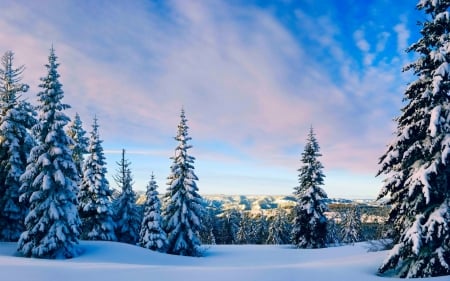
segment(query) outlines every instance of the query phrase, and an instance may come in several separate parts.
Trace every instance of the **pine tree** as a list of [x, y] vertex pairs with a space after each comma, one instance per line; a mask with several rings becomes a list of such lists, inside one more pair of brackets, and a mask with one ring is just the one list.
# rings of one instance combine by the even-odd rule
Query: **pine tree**
[[235, 209], [229, 209], [224, 211], [221, 217], [220, 221], [221, 223], [219, 229], [219, 235], [215, 237], [222, 244], [239, 244], [238, 234], [240, 227], [240, 223], [242, 219], [242, 215], [241, 212]]
[[212, 201], [208, 201], [207, 205], [206, 203], [205, 214], [202, 220], [203, 225], [202, 229], [200, 233], [201, 242], [205, 244], [209, 244], [212, 245], [216, 244], [216, 238], [214, 233], [215, 227], [217, 220], [217, 213], [216, 208], [212, 205]]
[[32, 129], [38, 143], [31, 151], [25, 173], [21, 177], [22, 185], [20, 189], [21, 194], [20, 200], [29, 204], [30, 210], [25, 219], [25, 231], [21, 234], [18, 244], [18, 248], [26, 257], [53, 258], [70, 258], [78, 254], [78, 245], [80, 221], [77, 209], [77, 190], [78, 174], [72, 158], [72, 152], [69, 147], [73, 142], [66, 134], [63, 127], [71, 120], [63, 111], [71, 106], [61, 103], [64, 95], [57, 70], [58, 64], [53, 47], [49, 56], [49, 62], [46, 66], [48, 73], [46, 77], [41, 78], [42, 84], [38, 85], [43, 90], [38, 93], [39, 103], [37, 107], [39, 114], [38, 122]]
[[87, 152], [89, 153], [82, 169], [83, 175], [80, 191], [78, 195], [78, 199], [79, 203], [78, 207], [79, 213], [82, 223], [82, 239], [95, 240], [116, 241], [115, 228], [115, 224], [113, 220], [113, 215], [111, 199], [112, 191], [109, 186], [109, 183], [105, 176], [107, 172], [105, 158], [103, 151], [102, 142], [99, 135], [97, 118], [95, 116]]
[[332, 245], [336, 246], [339, 245], [341, 240], [340, 235], [340, 228], [337, 222], [339, 219], [340, 221], [340, 216], [336, 214], [335, 214], [330, 218], [328, 219], [327, 224], [327, 236], [326, 241], [327, 245]]
[[268, 237], [265, 244], [275, 244], [277, 245], [282, 244], [286, 244], [290, 243], [290, 236], [289, 238], [290, 230], [289, 225], [287, 219], [287, 215], [285, 210], [281, 208], [277, 208], [275, 215], [269, 224], [268, 233]]
[[421, 25], [421, 38], [406, 50], [418, 54], [417, 60], [406, 66], [403, 71], [412, 70], [417, 77], [415, 81], [409, 84], [404, 94], [405, 105], [400, 116], [396, 118], [397, 126], [396, 135], [388, 146], [387, 151], [380, 159], [380, 169], [378, 173], [386, 175], [379, 198], [386, 197], [391, 207], [388, 222], [394, 226], [394, 246], [379, 269], [380, 274], [390, 270], [396, 275], [402, 277], [424, 277], [446, 275], [450, 274], [450, 194], [449, 190], [450, 172], [450, 66], [450, 29], [449, 0], [421, 0], [416, 8], [424, 11], [427, 17]]
[[74, 143], [71, 147], [73, 159], [78, 171], [80, 179], [82, 178], [83, 172], [83, 168], [84, 154], [88, 153], [87, 149], [89, 144], [89, 139], [85, 136], [86, 132], [83, 128], [82, 122], [78, 113], [76, 113], [74, 118], [72, 122], [68, 126], [67, 135], [73, 139]]
[[321, 163], [317, 158], [321, 156], [319, 152], [319, 146], [312, 128], [311, 126], [302, 157], [303, 166], [299, 170], [299, 186], [295, 188], [294, 193], [297, 203], [294, 209], [294, 221], [292, 233], [292, 243], [299, 248], [320, 248], [326, 246], [326, 232], [327, 220], [323, 213], [328, 209], [324, 201], [327, 197], [325, 191], [319, 186], [323, 184], [324, 175], [323, 172], [323, 167]]
[[119, 242], [123, 242], [131, 244], [136, 244], [139, 240], [139, 235], [141, 220], [140, 214], [136, 204], [136, 195], [132, 188], [133, 182], [130, 167], [129, 169], [130, 163], [125, 157], [125, 151], [123, 148], [121, 161], [116, 163], [120, 166], [119, 167], [117, 174], [114, 179], [121, 192], [114, 202], [114, 209], [116, 225], [116, 235]]
[[236, 243], [239, 244], [248, 244], [250, 240], [250, 234], [252, 230], [252, 221], [249, 214], [247, 213], [241, 212], [238, 230], [236, 233]]
[[341, 226], [340, 230], [341, 238], [341, 242], [348, 243], [352, 244], [363, 240], [362, 233], [362, 228], [361, 215], [359, 207], [355, 205], [346, 210], [341, 216]]
[[254, 219], [250, 218], [250, 230], [248, 234], [248, 240], [247, 238], [248, 243], [253, 244], [262, 244], [266, 242], [268, 235], [268, 223], [264, 215], [263, 214], [259, 214], [259, 215], [253, 218]]
[[25, 171], [28, 156], [34, 142], [29, 130], [36, 123], [33, 115], [34, 111], [29, 103], [20, 99], [20, 95], [28, 91], [29, 85], [21, 83], [24, 66], [17, 68], [13, 68], [14, 53], [8, 50], [1, 59], [0, 80], [0, 241], [17, 241], [20, 235], [24, 230], [24, 226], [23, 222], [27, 211], [26, 205], [19, 202], [20, 177]]
[[144, 214], [141, 226], [139, 244], [142, 247], [161, 252], [165, 252], [167, 247], [167, 238], [166, 234], [162, 228], [161, 205], [160, 199], [158, 197], [159, 194], [157, 190], [158, 187], [154, 176], [152, 172], [150, 181], [147, 186], [146, 195], [146, 200], [144, 206]]
[[163, 213], [165, 230], [168, 236], [168, 253], [189, 256], [197, 256], [201, 254], [201, 242], [199, 238], [199, 233], [202, 228], [202, 216], [205, 214], [203, 198], [199, 195], [196, 182], [198, 179], [194, 172], [194, 162], [195, 158], [189, 155], [187, 150], [193, 147], [187, 143], [192, 139], [188, 135], [188, 128], [184, 110], [182, 108], [177, 136], [174, 139], [179, 143], [175, 149], [175, 156], [170, 158], [174, 161], [171, 167], [171, 172], [168, 178], [168, 190], [164, 197], [166, 207]]

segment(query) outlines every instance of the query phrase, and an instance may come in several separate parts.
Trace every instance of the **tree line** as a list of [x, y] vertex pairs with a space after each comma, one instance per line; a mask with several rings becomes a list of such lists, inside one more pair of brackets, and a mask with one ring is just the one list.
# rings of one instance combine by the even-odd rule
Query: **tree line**
[[[70, 132], [65, 132], [71, 119], [63, 112], [71, 106], [62, 102], [64, 94], [57, 69], [56, 55], [52, 47], [47, 66], [47, 74], [41, 80], [37, 106], [33, 106], [21, 96], [30, 88], [21, 81], [24, 67], [13, 68], [13, 52], [8, 52], [2, 57], [0, 73], [0, 241], [18, 241], [18, 249], [25, 256], [48, 258], [69, 258], [77, 255], [79, 238], [130, 242], [166, 253], [192, 256], [201, 255], [201, 239], [208, 240], [258, 243], [264, 240], [283, 244], [289, 237], [291, 243], [298, 248], [325, 248], [330, 240], [331, 224], [324, 214], [329, 207], [324, 203], [328, 197], [322, 188], [324, 177], [318, 142], [311, 126], [301, 159], [302, 165], [298, 171], [299, 185], [293, 189], [296, 202], [289, 230], [284, 231], [286, 224], [281, 218], [274, 218], [272, 226], [267, 225], [261, 217], [257, 226], [243, 215], [230, 212], [224, 215], [221, 227], [233, 231], [210, 231], [201, 233], [208, 223], [205, 214], [208, 210], [198, 192], [194, 170], [194, 158], [187, 153], [190, 148], [187, 121], [182, 109], [175, 139], [178, 144], [175, 149], [167, 191], [161, 204], [158, 198], [154, 178], [149, 181], [143, 219], [138, 219], [129, 164], [123, 155], [116, 181], [121, 189], [120, 195], [112, 201], [112, 192], [105, 177], [105, 163], [96, 119], [89, 141], [86, 162], [82, 161], [84, 150], [76, 116]], [[393, 139], [379, 160], [380, 169], [377, 174], [386, 176], [379, 198], [385, 198], [390, 206], [387, 235], [392, 239], [392, 248], [379, 269], [379, 273], [404, 277], [423, 277], [449, 275], [450, 271], [450, 23], [450, 0], [421, 0], [416, 7], [425, 12], [425, 20], [419, 23], [422, 37], [406, 50], [417, 54], [416, 60], [403, 69], [412, 70], [417, 77], [405, 90], [401, 115], [395, 119], [397, 126]], [[358, 209], [342, 217], [350, 225], [349, 230], [357, 228]], [[356, 237], [354, 231], [347, 231], [345, 237]], [[234, 218], [240, 216], [239, 225]]]

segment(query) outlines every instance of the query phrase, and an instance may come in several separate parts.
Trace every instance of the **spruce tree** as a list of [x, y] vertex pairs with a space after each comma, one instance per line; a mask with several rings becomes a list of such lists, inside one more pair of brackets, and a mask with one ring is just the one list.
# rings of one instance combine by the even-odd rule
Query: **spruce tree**
[[388, 222], [394, 226], [394, 246], [379, 269], [380, 274], [389, 271], [400, 277], [424, 277], [446, 275], [450, 274], [450, 124], [450, 32], [449, 0], [421, 0], [416, 7], [426, 13], [425, 22], [421, 23], [421, 38], [407, 49], [407, 52], [414, 52], [418, 55], [416, 60], [405, 67], [404, 71], [412, 70], [418, 78], [406, 87], [404, 95], [405, 106], [401, 109], [401, 115], [396, 118], [397, 128], [394, 138], [388, 146], [387, 151], [380, 159], [380, 169], [378, 173], [386, 176], [379, 198], [386, 197], [391, 209]]
[[343, 243], [347, 243], [354, 244], [355, 242], [359, 242], [363, 240], [362, 233], [362, 228], [361, 215], [360, 210], [358, 206], [355, 205], [348, 208], [345, 212], [341, 214], [341, 226], [340, 231], [341, 237], [340, 241]]
[[294, 189], [294, 193], [297, 203], [294, 209], [294, 220], [292, 232], [292, 241], [295, 246], [299, 248], [321, 248], [326, 246], [326, 239], [327, 233], [326, 231], [327, 221], [324, 212], [328, 209], [324, 201], [327, 197], [326, 192], [319, 186], [323, 185], [324, 176], [323, 171], [323, 166], [318, 159], [321, 155], [319, 152], [319, 145], [317, 141], [312, 127], [311, 126], [301, 160], [303, 165], [299, 170], [299, 186]]
[[221, 219], [221, 223], [218, 240], [219, 240], [221, 244], [239, 244], [238, 233], [241, 228], [240, 227], [241, 222], [242, 218], [242, 213], [235, 209], [228, 209], [223, 212]]
[[34, 111], [31, 106], [25, 101], [20, 99], [20, 95], [28, 90], [28, 85], [21, 82], [24, 65], [17, 68], [13, 68], [14, 53], [8, 50], [1, 59], [0, 78], [0, 241], [17, 241], [20, 235], [24, 230], [24, 226], [23, 222], [27, 211], [26, 205], [19, 202], [20, 177], [25, 171], [28, 156], [34, 142], [29, 130], [36, 123], [33, 115]]
[[203, 227], [200, 233], [201, 242], [205, 244], [209, 244], [212, 245], [216, 244], [216, 237], [214, 233], [215, 227], [217, 223], [217, 209], [213, 206], [213, 202], [208, 200], [208, 203], [206, 204], [205, 213], [202, 220]]
[[167, 238], [166, 234], [162, 228], [161, 205], [160, 200], [158, 196], [159, 194], [157, 190], [158, 187], [154, 176], [152, 172], [150, 181], [147, 186], [146, 195], [146, 200], [144, 204], [144, 213], [142, 222], [141, 226], [139, 244], [142, 247], [161, 252], [165, 252], [167, 247]]
[[48, 73], [46, 77], [41, 78], [42, 83], [38, 86], [43, 90], [38, 93], [38, 104], [37, 109], [39, 113], [38, 123], [32, 129], [38, 143], [31, 151], [25, 173], [21, 177], [22, 185], [20, 189], [21, 194], [20, 200], [29, 204], [29, 212], [25, 219], [25, 231], [21, 234], [18, 244], [18, 250], [28, 257], [49, 258], [70, 258], [77, 255], [80, 221], [77, 209], [78, 174], [72, 158], [72, 152], [69, 147], [73, 144], [71, 138], [67, 136], [64, 127], [71, 120], [63, 111], [71, 106], [61, 103], [64, 95], [57, 70], [59, 65], [53, 47], [48, 58], [49, 62], [46, 66]]
[[82, 223], [82, 239], [93, 240], [100, 240], [113, 241], [117, 240], [115, 233], [115, 224], [113, 220], [112, 202], [111, 201], [112, 191], [109, 186], [109, 182], [106, 178], [107, 169], [101, 140], [99, 135], [97, 118], [95, 116], [87, 151], [89, 153], [82, 169], [83, 175], [80, 191], [78, 195], [78, 199], [79, 203], [78, 207], [79, 213]]
[[289, 225], [287, 219], [287, 215], [285, 210], [281, 208], [277, 208], [274, 216], [269, 224], [268, 231], [268, 237], [265, 244], [286, 244], [290, 243], [290, 230]]
[[85, 136], [86, 132], [83, 128], [82, 122], [78, 113], [76, 113], [74, 118], [72, 122], [68, 125], [67, 134], [75, 142], [71, 147], [73, 159], [78, 171], [80, 179], [82, 178], [83, 172], [83, 168], [84, 154], [88, 153], [87, 149], [89, 144], [89, 139]]
[[250, 236], [253, 227], [252, 225], [253, 223], [251, 218], [249, 214], [247, 213], [241, 212], [240, 215], [239, 227], [237, 232], [236, 233], [236, 241], [234, 241], [238, 244], [247, 244], [251, 243], [250, 238], [251, 240], [251, 234]]
[[139, 240], [139, 235], [141, 220], [140, 214], [136, 204], [136, 195], [132, 188], [133, 182], [132, 175], [131, 177], [130, 162], [125, 157], [125, 151], [123, 148], [121, 161], [116, 163], [120, 166], [114, 178], [116, 183], [121, 191], [120, 195], [114, 200], [114, 210], [116, 225], [116, 234], [118, 241], [130, 244], [136, 244]]
[[188, 151], [192, 146], [188, 143], [191, 139], [188, 135], [188, 128], [184, 110], [182, 108], [178, 130], [175, 140], [179, 143], [175, 149], [175, 155], [170, 158], [174, 161], [171, 167], [171, 172], [168, 178], [168, 190], [164, 197], [165, 209], [163, 213], [165, 230], [168, 236], [168, 253], [187, 256], [197, 256], [201, 254], [201, 242], [199, 238], [199, 233], [202, 228], [202, 217], [205, 212], [202, 198], [199, 194], [196, 182], [198, 179], [194, 172], [194, 162], [195, 158], [189, 155]]

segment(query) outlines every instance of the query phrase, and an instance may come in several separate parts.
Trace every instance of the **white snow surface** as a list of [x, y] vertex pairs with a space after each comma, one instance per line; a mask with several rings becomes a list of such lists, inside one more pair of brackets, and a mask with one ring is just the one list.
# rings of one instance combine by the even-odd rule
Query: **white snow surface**
[[[222, 280], [245, 281], [256, 280], [261, 281], [288, 280], [322, 280], [326, 281], [341, 280], [394, 280], [390, 278], [376, 276], [376, 270], [386, 256], [388, 252], [367, 252], [368, 245], [364, 243], [358, 243], [352, 246], [346, 246], [321, 249], [296, 249], [289, 245], [220, 245], [206, 246], [205, 257], [191, 257], [177, 256], [159, 253], [137, 246], [116, 242], [81, 241], [80, 246], [84, 253], [79, 256], [68, 260], [49, 260], [20, 257], [16, 250], [16, 243], [0, 242], [0, 264], [1, 280], [16, 281], [43, 281], [60, 280], [69, 281], [73, 280], [94, 281], [106, 280], [110, 281], [121, 280], [153, 280], [164, 281], [175, 280], [218, 281]], [[448, 276], [433, 278], [425, 278], [420, 280], [431, 280], [435, 281], [448, 280]]]

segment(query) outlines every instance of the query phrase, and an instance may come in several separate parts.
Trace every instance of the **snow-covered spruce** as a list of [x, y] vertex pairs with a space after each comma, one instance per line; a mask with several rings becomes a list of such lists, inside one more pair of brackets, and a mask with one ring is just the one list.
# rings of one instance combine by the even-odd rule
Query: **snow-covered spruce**
[[172, 254], [190, 256], [197, 256], [201, 254], [201, 242], [199, 238], [199, 232], [202, 228], [202, 217], [205, 212], [202, 198], [199, 194], [196, 182], [198, 179], [194, 172], [194, 162], [195, 158], [189, 155], [187, 150], [192, 147], [187, 142], [192, 139], [188, 136], [188, 128], [184, 110], [182, 108], [177, 136], [174, 139], [179, 142], [175, 150], [175, 156], [170, 158], [174, 161], [171, 167], [171, 172], [168, 178], [168, 189], [164, 197], [165, 208], [163, 212], [164, 224], [164, 228], [168, 237], [168, 253]]
[[109, 182], [106, 178], [107, 169], [102, 144], [99, 135], [97, 118], [95, 116], [89, 141], [88, 152], [89, 153], [83, 166], [83, 176], [80, 190], [78, 196], [79, 203], [78, 208], [82, 224], [82, 239], [93, 240], [100, 240], [113, 241], [117, 240], [115, 233], [115, 224], [113, 220], [112, 204], [111, 201], [112, 191], [109, 186]]
[[218, 244], [237, 244], [239, 243], [237, 234], [241, 228], [240, 229], [240, 225], [242, 218], [241, 212], [233, 208], [224, 211], [221, 215], [219, 229], [218, 234], [220, 234], [216, 237]]
[[24, 230], [24, 226], [23, 222], [27, 211], [27, 205], [19, 203], [20, 176], [24, 173], [26, 166], [29, 153], [34, 143], [34, 141], [29, 131], [36, 121], [33, 116], [34, 111], [29, 103], [19, 99], [21, 94], [25, 93], [28, 89], [28, 85], [21, 83], [24, 66], [13, 68], [14, 53], [8, 50], [1, 59], [0, 78], [0, 189], [0, 241], [17, 241], [20, 235]]
[[119, 242], [122, 242], [132, 244], [136, 244], [139, 240], [139, 235], [141, 220], [140, 214], [136, 204], [136, 195], [132, 188], [133, 182], [130, 167], [129, 169], [130, 163], [125, 157], [125, 151], [123, 148], [121, 161], [116, 163], [120, 166], [114, 179], [121, 191], [120, 195], [114, 200], [113, 204], [114, 214], [116, 225], [116, 236]]
[[18, 250], [28, 257], [51, 258], [70, 258], [78, 254], [78, 249], [80, 220], [77, 209], [77, 191], [78, 174], [72, 158], [72, 152], [68, 146], [73, 145], [71, 138], [66, 135], [63, 127], [71, 120], [62, 112], [70, 106], [61, 102], [64, 95], [57, 70], [57, 58], [52, 47], [49, 57], [49, 62], [46, 66], [49, 74], [45, 77], [41, 78], [42, 84], [38, 85], [43, 89], [38, 94], [38, 104], [37, 109], [39, 113], [38, 123], [32, 129], [38, 143], [31, 151], [25, 173], [21, 177], [22, 185], [20, 189], [21, 194], [20, 200], [29, 204], [29, 212], [25, 220], [25, 231], [21, 234], [18, 244]]
[[293, 244], [299, 248], [321, 248], [326, 246], [327, 228], [327, 221], [324, 212], [328, 209], [324, 201], [327, 197], [325, 191], [319, 186], [323, 184], [324, 175], [323, 172], [323, 166], [317, 158], [321, 156], [319, 152], [319, 145], [317, 141], [312, 127], [311, 126], [301, 160], [303, 164], [299, 170], [299, 186], [294, 189], [294, 195], [298, 201], [294, 209], [294, 222], [291, 236]]
[[82, 122], [80, 117], [78, 113], [76, 113], [73, 121], [69, 123], [67, 131], [67, 135], [73, 139], [74, 144], [70, 147], [72, 151], [72, 156], [78, 172], [81, 179], [83, 176], [83, 170], [84, 154], [89, 153], [87, 149], [89, 144], [89, 139], [85, 136], [86, 132], [83, 128]]
[[288, 222], [287, 216], [287, 212], [282, 208], [278, 208], [274, 216], [270, 222], [268, 230], [268, 236], [266, 244], [286, 244], [290, 243], [290, 226]]
[[144, 204], [144, 213], [142, 222], [141, 226], [139, 243], [138, 244], [142, 247], [161, 252], [165, 252], [167, 247], [167, 237], [162, 227], [161, 208], [161, 203], [158, 197], [157, 184], [154, 176], [152, 172], [150, 181], [147, 186], [146, 195], [146, 200]]
[[415, 52], [419, 55], [416, 61], [406, 66], [404, 70], [413, 70], [418, 79], [409, 84], [404, 94], [405, 105], [400, 116], [396, 118], [397, 126], [396, 136], [388, 146], [387, 151], [380, 159], [381, 168], [378, 173], [386, 176], [379, 198], [386, 197], [391, 207], [389, 222], [394, 228], [394, 246], [379, 269], [381, 274], [392, 270], [391, 274], [402, 277], [425, 277], [450, 275], [450, 194], [449, 190], [450, 174], [450, 36], [450, 0], [421, 0], [416, 7], [427, 14], [421, 30], [422, 37], [408, 48], [407, 52]]
[[341, 224], [340, 233], [341, 237], [340, 241], [343, 243], [347, 243], [354, 244], [355, 242], [359, 242], [363, 240], [362, 233], [362, 226], [360, 208], [356, 205], [352, 205], [354, 206], [349, 207], [346, 211], [341, 214]]

